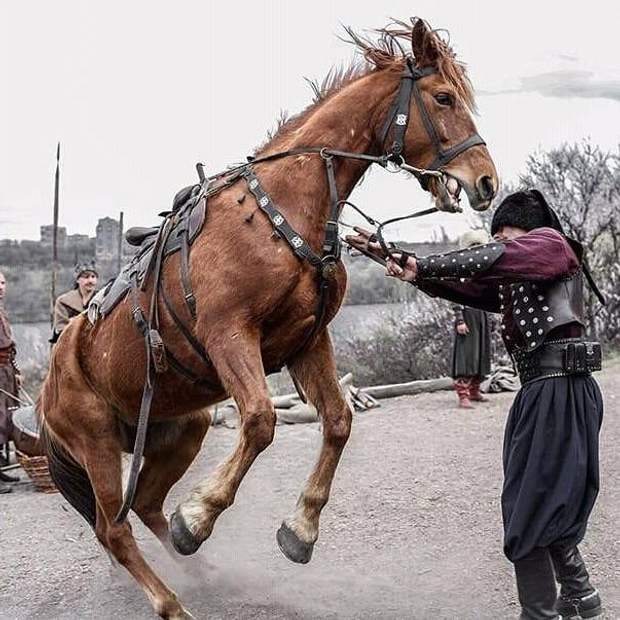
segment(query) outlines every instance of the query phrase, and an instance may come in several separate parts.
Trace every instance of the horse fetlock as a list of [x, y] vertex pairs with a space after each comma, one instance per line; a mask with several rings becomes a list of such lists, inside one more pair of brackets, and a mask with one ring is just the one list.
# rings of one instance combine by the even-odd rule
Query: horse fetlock
[[193, 617], [183, 607], [180, 603], [175, 593], [172, 592], [169, 597], [162, 599], [158, 599], [154, 601], [153, 606], [156, 613], [162, 618], [169, 620], [183, 620]]

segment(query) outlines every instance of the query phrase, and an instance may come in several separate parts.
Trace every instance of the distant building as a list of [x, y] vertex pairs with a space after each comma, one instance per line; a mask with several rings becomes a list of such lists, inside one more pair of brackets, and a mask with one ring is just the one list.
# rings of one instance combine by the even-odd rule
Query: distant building
[[119, 221], [109, 217], [105, 217], [98, 220], [96, 232], [95, 258], [98, 263], [102, 261], [118, 260], [118, 245], [120, 229], [120, 225]]
[[[41, 225], [40, 228], [40, 234], [41, 238], [40, 241], [41, 245], [46, 246], [52, 246], [53, 240], [53, 233], [54, 229], [53, 225]], [[58, 247], [65, 247], [67, 240], [67, 232], [66, 227], [58, 227], [57, 232], [57, 243]]]
[[67, 243], [70, 245], [87, 245], [90, 241], [90, 237], [86, 234], [72, 234], [67, 236]]

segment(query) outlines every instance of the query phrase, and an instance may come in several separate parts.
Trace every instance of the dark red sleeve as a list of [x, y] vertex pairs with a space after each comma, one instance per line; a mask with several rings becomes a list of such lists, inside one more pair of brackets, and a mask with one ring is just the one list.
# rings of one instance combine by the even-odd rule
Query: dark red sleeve
[[468, 280], [463, 282], [459, 281], [443, 280], [425, 280], [412, 282], [412, 284], [425, 293], [433, 297], [439, 297], [459, 304], [468, 306], [489, 312], [500, 313], [499, 289], [497, 283], [489, 282], [480, 282], [472, 280]]
[[513, 240], [504, 242], [505, 250], [498, 260], [487, 270], [474, 276], [473, 281], [507, 283], [522, 281], [526, 280], [531, 281], [551, 280], [572, 274], [579, 266], [579, 261], [565, 237], [553, 229], [549, 228], [539, 228]]

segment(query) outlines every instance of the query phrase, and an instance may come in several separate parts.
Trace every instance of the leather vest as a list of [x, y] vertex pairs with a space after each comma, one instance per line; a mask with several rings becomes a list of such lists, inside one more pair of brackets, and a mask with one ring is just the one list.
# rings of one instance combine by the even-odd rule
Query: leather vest
[[522, 336], [525, 344], [523, 348], [528, 351], [534, 351], [543, 343], [550, 332], [558, 327], [572, 323], [576, 323], [585, 328], [583, 293], [583, 273], [580, 268], [575, 274], [559, 280], [516, 283], [503, 287], [504, 305], [510, 304], [514, 323]]

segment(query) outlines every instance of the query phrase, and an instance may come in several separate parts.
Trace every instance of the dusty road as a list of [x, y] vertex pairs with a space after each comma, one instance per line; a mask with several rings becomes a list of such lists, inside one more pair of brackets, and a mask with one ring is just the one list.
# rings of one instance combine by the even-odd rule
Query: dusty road
[[[499, 498], [501, 483], [500, 453], [503, 423], [512, 394], [492, 395], [492, 402], [470, 413], [454, 409], [454, 394], [446, 392], [384, 401], [382, 408], [356, 416], [353, 432], [322, 520], [322, 530], [310, 565], [294, 566], [280, 554], [274, 536], [282, 518], [289, 513], [317, 452], [319, 436], [317, 425], [278, 426], [274, 444], [259, 459], [242, 486], [235, 505], [222, 516], [212, 537], [181, 571], [142, 527], [134, 526], [140, 544], [197, 619], [337, 619], [346, 618], [478, 619], [516, 618], [517, 610], [511, 567], [502, 555]], [[59, 495], [49, 496], [36, 493], [24, 482], [10, 495], [0, 496], [0, 618], [9, 620], [44, 619], [138, 619], [154, 617], [144, 596], [125, 575], [112, 568], [86, 525]], [[602, 438], [602, 489], [582, 551], [606, 603], [606, 619], [620, 619], [620, 476], [617, 465], [620, 442], [620, 364], [616, 363], [598, 376], [606, 396], [606, 415]], [[201, 454], [183, 481], [172, 491], [168, 510], [231, 449], [237, 432], [218, 427], [210, 431]]]

